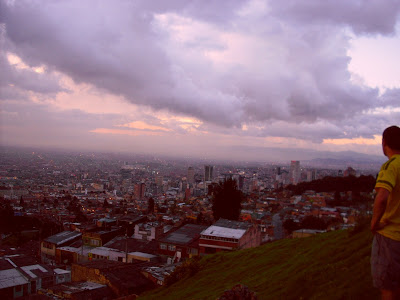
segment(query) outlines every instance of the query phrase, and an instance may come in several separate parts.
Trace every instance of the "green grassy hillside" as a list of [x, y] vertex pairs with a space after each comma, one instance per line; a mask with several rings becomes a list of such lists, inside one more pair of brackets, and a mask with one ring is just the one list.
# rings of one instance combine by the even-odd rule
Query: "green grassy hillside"
[[353, 235], [345, 231], [338, 231], [321, 234], [310, 238], [283, 240], [268, 244], [255, 248], [232, 252], [220, 253], [203, 257], [200, 261], [200, 271], [191, 277], [179, 281], [168, 287], [163, 287], [141, 296], [139, 300], [150, 299], [216, 299], [223, 294], [224, 290], [230, 289], [238, 283], [244, 284], [257, 293], [258, 299], [379, 299], [379, 291], [372, 287], [369, 262], [372, 236], [368, 229]]

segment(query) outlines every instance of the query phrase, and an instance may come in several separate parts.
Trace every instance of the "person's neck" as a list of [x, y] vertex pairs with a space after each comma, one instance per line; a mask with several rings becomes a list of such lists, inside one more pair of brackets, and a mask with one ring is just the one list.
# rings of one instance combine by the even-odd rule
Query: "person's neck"
[[389, 149], [387, 151], [387, 156], [390, 160], [394, 155], [399, 155], [400, 153], [400, 151], [397, 151]]

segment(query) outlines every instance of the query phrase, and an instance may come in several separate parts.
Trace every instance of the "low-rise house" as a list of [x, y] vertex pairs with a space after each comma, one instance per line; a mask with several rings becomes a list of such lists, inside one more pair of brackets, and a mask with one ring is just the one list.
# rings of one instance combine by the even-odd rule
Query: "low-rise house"
[[258, 228], [255, 224], [241, 222], [223, 219], [220, 219], [213, 225], [204, 230], [201, 234], [199, 243], [200, 249], [200, 253], [203, 254], [215, 253], [221, 251], [249, 248], [259, 246], [261, 243], [261, 234]]
[[180, 228], [160, 239], [159, 244], [159, 254], [165, 256], [169, 257], [172, 263], [198, 255], [199, 255], [199, 240], [201, 232], [207, 228], [207, 226], [191, 224], [187, 224]]
[[140, 223], [146, 222], [147, 218], [146, 216], [139, 215], [125, 215], [117, 220], [117, 222], [118, 226], [122, 226], [128, 234], [129, 236], [133, 234], [134, 229], [135, 225], [136, 225]]
[[[128, 238], [120, 236], [115, 238], [106, 244], [105, 243], [105, 247], [124, 253], [124, 258], [126, 252], [127, 254], [128, 264], [137, 260], [142, 261], [158, 261], [160, 257], [159, 258], [158, 251], [158, 242], [155, 240], [148, 241], [146, 240], [140, 240], [132, 238]], [[121, 261], [125, 261], [124, 259]]]
[[0, 293], [4, 299], [12, 299], [22, 297], [30, 294], [30, 289], [29, 280], [22, 274], [17, 270], [13, 268], [4, 270], [0, 270]]
[[111, 228], [111, 226], [115, 226], [117, 224], [117, 220], [116, 219], [108, 218], [102, 218], [98, 220], [97, 220], [96, 224], [98, 227], [107, 228]]
[[89, 255], [89, 260], [103, 259], [117, 261], [122, 262], [126, 262], [127, 260], [127, 253], [123, 251], [106, 247], [98, 247], [91, 249], [88, 255]]
[[82, 235], [81, 233], [74, 231], [65, 231], [49, 237], [45, 239], [41, 242], [41, 256], [42, 262], [52, 264], [56, 263], [56, 248], [58, 247], [67, 246], [80, 239], [81, 239]]
[[176, 263], [175, 265], [155, 266], [149, 267], [142, 269], [142, 274], [156, 284], [162, 286], [164, 285], [166, 277], [168, 277], [175, 269], [177, 265]]
[[163, 233], [163, 225], [162, 225], [157, 222], [149, 222], [151, 223], [146, 223], [136, 224], [134, 228], [134, 233], [133, 238], [141, 240], [145, 240], [150, 241], [156, 239], [158, 239]]
[[160, 256], [147, 253], [137, 251], [135, 252], [128, 252], [128, 263], [131, 263], [135, 261], [142, 261], [153, 262], [157, 262], [159, 261], [159, 257]]
[[64, 283], [46, 288], [39, 291], [39, 294], [48, 296], [52, 299], [65, 299], [76, 300], [99, 299], [107, 300], [111, 299], [115, 299], [115, 295], [112, 291], [107, 285], [94, 282], [86, 281], [81, 281], [77, 282]]
[[154, 283], [142, 274], [141, 269], [153, 265], [147, 262], [142, 262], [127, 264], [121, 262], [105, 260], [96, 260], [94, 261], [72, 265], [72, 281], [80, 281], [87, 280], [108, 286], [112, 290], [116, 297], [121, 297], [135, 294], [137, 295], [145, 291], [156, 287]]
[[89, 260], [99, 260], [97, 259], [105, 260], [109, 260], [121, 262], [125, 262], [132, 263], [138, 261], [157, 262], [159, 257], [156, 255], [151, 254], [137, 251], [133, 252], [129, 252], [121, 250], [104, 247], [98, 247], [91, 250], [88, 254]]
[[6, 299], [10, 299], [24, 297], [31, 294], [35, 294], [39, 289], [48, 287], [55, 283], [57, 275], [52, 269], [45, 265], [37, 263], [36, 261], [29, 257], [16, 255], [2, 257], [0, 260], [0, 295]]
[[88, 261], [88, 253], [94, 248], [89, 246], [85, 246], [80, 243], [80, 245], [76, 247], [75, 247], [73, 243], [71, 246], [59, 247], [56, 250], [56, 263], [60, 265], [70, 265], [73, 263]]
[[123, 233], [123, 230], [120, 228], [116, 228], [116, 229], [96, 231], [92, 232], [85, 232], [82, 237], [83, 243], [86, 246], [97, 247], [101, 247], [102, 246], [111, 240], [115, 237]]
[[71, 282], [71, 271], [66, 270], [62, 269], [54, 269], [55, 276], [55, 280], [54, 282], [55, 284], [59, 284], [64, 283]]

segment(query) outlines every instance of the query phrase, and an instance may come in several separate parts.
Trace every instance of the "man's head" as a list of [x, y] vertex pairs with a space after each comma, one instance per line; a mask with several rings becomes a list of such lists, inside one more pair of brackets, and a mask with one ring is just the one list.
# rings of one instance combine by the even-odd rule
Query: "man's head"
[[400, 128], [397, 126], [390, 126], [384, 130], [382, 138], [382, 142], [384, 154], [387, 156], [388, 155], [386, 147], [390, 148], [391, 151], [396, 153], [400, 152]]

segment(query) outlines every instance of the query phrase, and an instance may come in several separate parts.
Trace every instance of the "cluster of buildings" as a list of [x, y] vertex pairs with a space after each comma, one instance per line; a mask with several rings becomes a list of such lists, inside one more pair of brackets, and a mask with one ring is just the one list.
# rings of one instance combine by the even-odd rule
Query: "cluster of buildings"
[[[8, 153], [2, 161], [0, 172], [0, 198], [12, 206], [15, 216], [28, 216], [51, 219], [59, 224], [61, 232], [42, 238], [39, 231], [35, 238], [40, 242], [35, 260], [23, 253], [3, 247], [0, 256], [0, 294], [5, 293], [10, 299], [37, 293], [50, 297], [80, 299], [102, 295], [105, 300], [137, 294], [165, 283], [165, 279], [180, 262], [192, 257], [259, 246], [263, 243], [287, 237], [302, 237], [317, 233], [306, 228], [290, 233], [284, 227], [285, 221], [290, 220], [299, 225], [309, 215], [318, 218], [329, 224], [328, 231], [353, 225], [361, 208], [353, 207], [331, 207], [327, 203], [334, 198], [333, 193], [319, 193], [308, 191], [301, 195], [293, 195], [285, 191], [277, 192], [277, 188], [326, 176], [343, 176], [343, 171], [306, 169], [301, 167], [299, 161], [292, 161], [289, 166], [240, 167], [197, 164], [191, 165], [157, 160], [132, 162], [107, 156], [24, 153]], [[236, 181], [238, 187], [245, 195], [239, 221], [213, 220], [212, 199], [213, 186], [228, 178]], [[1, 240], [6, 239], [8, 235], [2, 233]], [[345, 174], [355, 171], [347, 168]]]
[[[210, 226], [195, 224], [186, 224], [178, 227], [165, 225], [159, 222], [147, 222], [143, 217], [132, 218], [129, 223], [119, 223], [109, 226], [100, 226], [76, 225], [75, 230], [63, 231], [41, 240], [38, 260], [20, 253], [5, 253], [0, 259], [0, 294], [5, 295], [9, 298], [17, 298], [33, 294], [65, 298], [69, 295], [73, 299], [79, 299], [83, 296], [92, 298], [103, 293], [110, 299], [132, 295], [137, 295], [147, 290], [164, 284], [166, 278], [180, 262], [192, 257], [222, 251], [229, 251], [259, 246], [261, 242], [261, 234], [256, 224], [221, 219]], [[131, 229], [132, 234], [127, 234]]]

